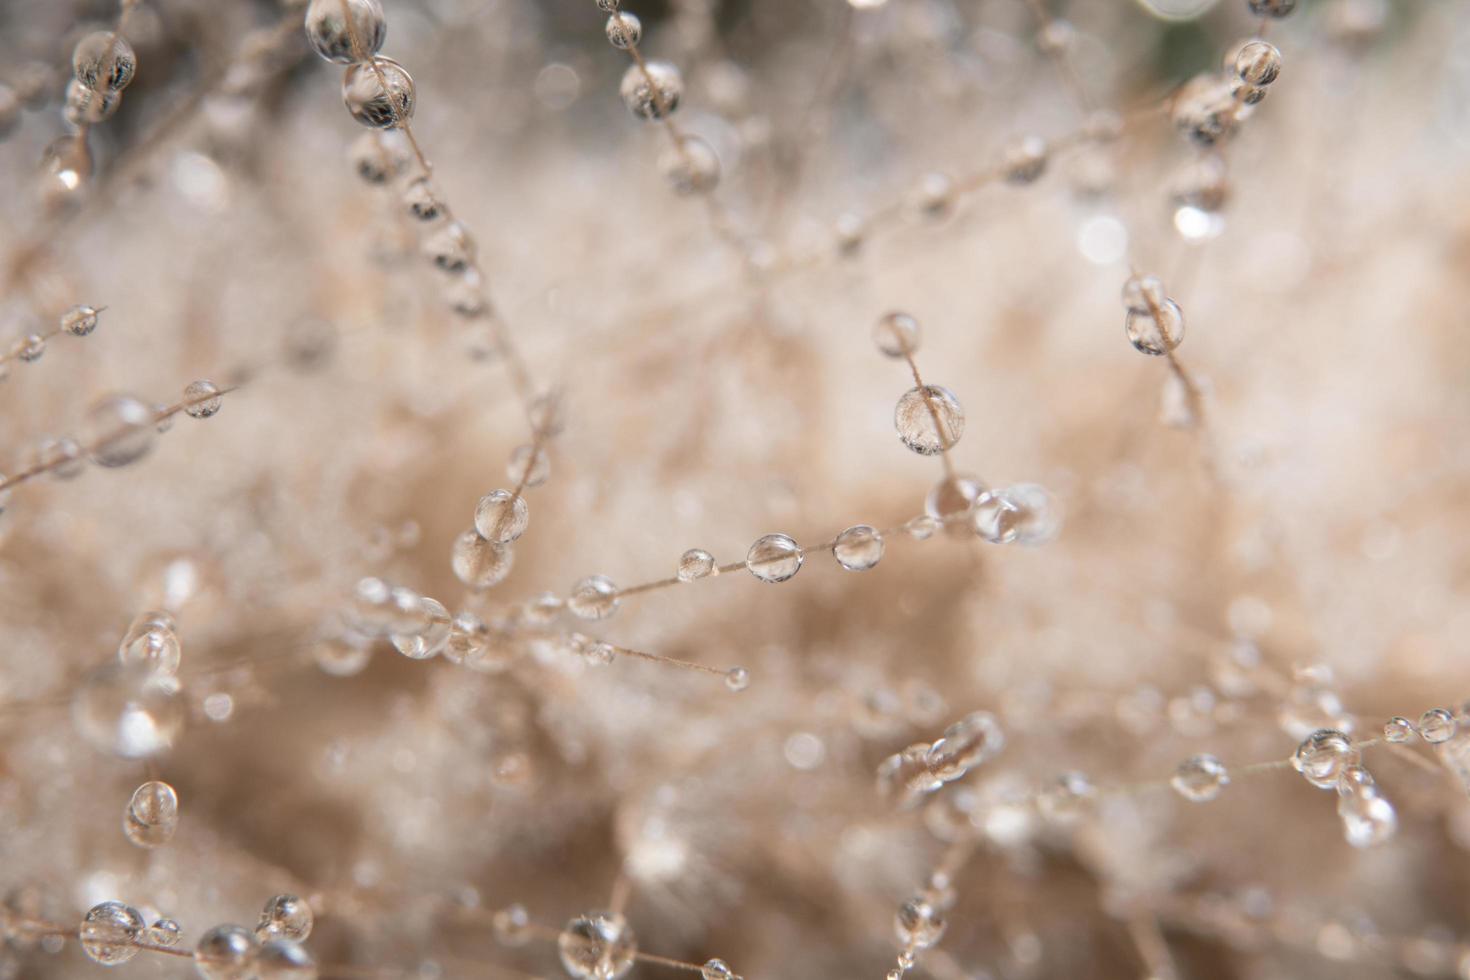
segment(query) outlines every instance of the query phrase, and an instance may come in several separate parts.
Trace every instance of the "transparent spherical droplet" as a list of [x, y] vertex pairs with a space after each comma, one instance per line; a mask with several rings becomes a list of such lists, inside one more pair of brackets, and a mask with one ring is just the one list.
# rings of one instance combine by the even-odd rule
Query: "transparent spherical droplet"
[[940, 738], [930, 746], [925, 756], [924, 763], [935, 777], [946, 782], [959, 778], [971, 769], [998, 754], [1005, 745], [1004, 733], [997, 718], [991, 712], [977, 711], [969, 714], [946, 729]]
[[503, 489], [497, 489], [482, 497], [476, 507], [474, 518], [475, 527], [481, 537], [493, 543], [504, 544], [515, 540], [523, 534], [528, 526], [529, 516], [528, 505], [524, 497]]
[[119, 394], [106, 397], [97, 403], [89, 410], [84, 423], [84, 441], [94, 462], [105, 467], [120, 467], [135, 462], [149, 452], [156, 438], [154, 409], [145, 402], [132, 396]]
[[1070, 22], [1061, 18], [1049, 18], [1038, 33], [1036, 40], [1038, 49], [1044, 53], [1054, 55], [1065, 53], [1075, 44], [1077, 33], [1075, 26]]
[[352, 64], [344, 73], [342, 92], [344, 103], [355, 120], [366, 126], [382, 129], [394, 128], [413, 117], [416, 103], [414, 81], [405, 68], [391, 59], [378, 57], [371, 63]]
[[839, 534], [834, 543], [833, 554], [840, 565], [845, 569], [853, 571], [865, 571], [874, 567], [882, 558], [884, 551], [883, 539], [876, 529], [868, 525], [858, 525], [848, 528]]
[[1064, 822], [1076, 819], [1097, 796], [1096, 788], [1085, 774], [1078, 772], [1069, 772], [1063, 774], [1050, 786], [1037, 795], [1036, 804], [1041, 813], [1049, 819]]
[[[385, 184], [406, 172], [414, 161], [411, 149], [401, 131], [391, 130], [382, 132], [364, 132], [355, 139], [349, 149], [349, 160], [354, 172], [367, 183], [377, 185]], [[405, 200], [416, 217], [420, 217], [406, 191]], [[420, 181], [414, 181], [410, 188], [418, 187]]]
[[423, 618], [423, 626], [414, 632], [393, 634], [389, 638], [397, 650], [405, 656], [414, 659], [427, 659], [439, 653], [447, 643], [451, 629], [451, 617], [441, 602], [426, 596], [419, 596], [418, 602]]
[[1000, 536], [987, 540], [1031, 546], [1043, 544], [1054, 539], [1061, 528], [1061, 509], [1048, 490], [1037, 484], [1019, 484], [994, 492], [993, 496], [1004, 505], [995, 512], [1001, 516], [1000, 525], [995, 529]]
[[722, 173], [718, 156], [708, 142], [697, 136], [686, 134], [680, 138], [678, 145], [667, 148], [660, 155], [658, 163], [660, 171], [675, 193], [684, 196], [712, 191], [718, 184]]
[[1172, 117], [1175, 126], [1192, 141], [1201, 146], [1212, 146], [1232, 132], [1238, 122], [1240, 111], [1232, 91], [1232, 80], [1222, 78], [1215, 74], [1205, 74], [1196, 77], [1182, 87], [1173, 100]]
[[604, 666], [613, 662], [616, 655], [616, 648], [609, 643], [597, 641], [586, 644], [581, 651], [583, 658], [586, 662], [595, 666]]
[[412, 217], [423, 222], [433, 221], [443, 216], [444, 210], [440, 197], [436, 192], [431, 181], [426, 177], [418, 177], [409, 182], [402, 192], [402, 200]]
[[130, 84], [136, 71], [137, 64], [135, 51], [124, 37], [112, 31], [96, 31], [85, 36], [75, 45], [72, 61], [75, 80], [91, 91], [120, 92]]
[[915, 743], [888, 757], [878, 766], [876, 777], [876, 783], [880, 796], [904, 808], [910, 807], [927, 794], [938, 788], [944, 782], [932, 772], [928, 762], [928, 755], [932, 745], [926, 742]]
[[1281, 65], [1281, 56], [1279, 50], [1273, 45], [1261, 39], [1252, 39], [1240, 47], [1233, 60], [1233, 67], [1240, 80], [1250, 85], [1259, 86], [1271, 85], [1279, 76]]
[[751, 545], [746, 557], [746, 568], [761, 581], [772, 583], [783, 582], [793, 577], [802, 567], [803, 555], [798, 545], [790, 536], [778, 532], [761, 537]]
[[557, 945], [562, 964], [572, 976], [581, 980], [616, 980], [626, 974], [633, 966], [637, 949], [636, 938], [621, 915], [605, 912], [593, 912], [570, 920], [558, 936]]
[[735, 980], [735, 975], [729, 966], [722, 960], [716, 958], [706, 961], [701, 968], [702, 980]]
[[1048, 147], [1044, 140], [1035, 136], [1027, 136], [1010, 145], [1005, 151], [1003, 166], [1006, 181], [1013, 184], [1021, 185], [1033, 182], [1044, 173], [1048, 162]]
[[686, 551], [680, 558], [677, 571], [677, 578], [682, 582], [690, 582], [707, 577], [716, 573], [717, 566], [713, 555], [702, 549], [694, 548]]
[[461, 275], [469, 272], [476, 255], [476, 246], [466, 227], [458, 222], [450, 222], [425, 239], [422, 246], [422, 252], [439, 270], [454, 275]]
[[1392, 837], [1398, 827], [1395, 809], [1388, 800], [1379, 794], [1375, 788], [1369, 786], [1359, 791], [1340, 795], [1338, 801], [1338, 814], [1342, 821], [1345, 838], [1350, 845], [1357, 848], [1371, 847], [1384, 842]]
[[99, 311], [89, 306], [83, 305], [77, 305], [70, 308], [60, 316], [60, 328], [71, 335], [81, 337], [86, 336], [94, 331], [98, 323]]
[[914, 896], [901, 905], [895, 917], [895, 930], [899, 939], [905, 946], [920, 949], [931, 947], [942, 937], [946, 927], [946, 922], [941, 912], [926, 899], [920, 896]]
[[505, 946], [522, 946], [533, 937], [529, 915], [525, 907], [517, 903], [496, 911], [492, 920], [493, 927], [497, 940]]
[[456, 577], [467, 586], [476, 590], [488, 589], [504, 580], [509, 573], [513, 563], [513, 549], [508, 545], [496, 544], [485, 539], [474, 529], [468, 529], [456, 538], [452, 551], [451, 565]]
[[905, 532], [914, 540], [926, 540], [934, 535], [939, 526], [939, 522], [934, 518], [926, 514], [910, 519], [904, 526]]
[[561, 598], [553, 592], [543, 592], [529, 600], [523, 608], [522, 617], [529, 623], [536, 625], [543, 625], [551, 622], [564, 609], [564, 604]]
[[336, 677], [354, 676], [365, 670], [372, 658], [372, 646], [366, 637], [351, 630], [320, 637], [314, 645], [312, 651], [314, 661], [323, 672]]
[[1182, 762], [1170, 780], [1171, 786], [1183, 797], [1194, 802], [1205, 802], [1215, 799], [1230, 781], [1227, 769], [1216, 757], [1209, 755], [1196, 755]]
[[463, 611], [454, 616], [450, 628], [450, 633], [441, 655], [454, 664], [462, 664], [479, 659], [482, 655], [489, 639], [489, 630], [479, 617], [467, 611]]
[[153, 610], [142, 613], [133, 620], [119, 644], [118, 653], [119, 662], [125, 664], [142, 664], [169, 674], [176, 673], [181, 660], [181, 645], [176, 632], [176, 627], [172, 616], [162, 610]]
[[894, 421], [895, 427], [904, 445], [920, 455], [936, 455], [954, 446], [963, 434], [965, 423], [964, 410], [956, 396], [946, 388], [935, 385], [911, 388], [900, 398], [895, 409]]
[[943, 478], [932, 487], [925, 499], [925, 511], [927, 516], [939, 521], [956, 518], [970, 511], [987, 488], [978, 478], [964, 473]]
[[253, 974], [256, 980], [317, 980], [318, 970], [313, 958], [299, 942], [283, 938], [274, 938], [263, 943], [253, 957]]
[[20, 360], [27, 363], [34, 362], [44, 355], [46, 348], [46, 338], [38, 334], [32, 334], [20, 339], [15, 346], [15, 354]]
[[631, 13], [621, 12], [614, 12], [607, 19], [605, 29], [607, 39], [615, 48], [624, 49], [638, 45], [642, 38], [642, 27], [640, 19]]
[[99, 964], [111, 966], [126, 962], [139, 952], [136, 943], [141, 940], [145, 921], [137, 910], [120, 902], [108, 901], [94, 906], [84, 915], [79, 932], [80, 943], [86, 955]]
[[1415, 733], [1414, 725], [1409, 719], [1399, 716], [1395, 716], [1387, 721], [1384, 726], [1383, 734], [1386, 741], [1396, 743], [1403, 743], [1411, 740]]
[[208, 930], [200, 939], [195, 948], [194, 959], [196, 970], [206, 980], [249, 980], [254, 974], [254, 960], [259, 944], [251, 931], [242, 926], [230, 924], [223, 924]]
[[1175, 349], [1183, 339], [1185, 325], [1181, 308], [1172, 300], [1166, 297], [1161, 302], [1142, 311], [1130, 310], [1125, 316], [1125, 331], [1129, 340], [1136, 349], [1148, 355], [1159, 356]]
[[619, 603], [617, 586], [605, 576], [594, 575], [583, 578], [574, 585], [565, 605], [573, 615], [583, 619], [601, 619], [609, 617], [617, 610]]
[[1332, 729], [1319, 729], [1308, 736], [1298, 747], [1292, 758], [1293, 767], [1315, 786], [1324, 789], [1336, 788], [1343, 767], [1358, 763], [1359, 754], [1352, 744], [1350, 737], [1341, 731]]
[[748, 669], [737, 666], [728, 669], [725, 674], [725, 684], [730, 691], [738, 693], [747, 689], [749, 685], [750, 677]]
[[507, 468], [508, 477], [513, 481], [528, 487], [536, 487], [545, 483], [550, 475], [550, 457], [544, 448], [537, 448], [529, 443], [518, 447], [512, 451]]
[[907, 358], [918, 352], [921, 340], [921, 328], [919, 322], [909, 314], [901, 312], [890, 312], [881, 317], [875, 324], [873, 330], [873, 341], [881, 353], [892, 358]]
[[181, 928], [175, 920], [167, 918], [159, 918], [148, 929], [146, 935], [148, 942], [164, 948], [172, 948], [178, 945], [181, 937]]
[[78, 127], [97, 124], [111, 117], [120, 106], [122, 97], [120, 92], [108, 91], [99, 92], [87, 87], [77, 80], [73, 80], [67, 85], [64, 95], [63, 118], [73, 126]]
[[173, 837], [178, 825], [178, 801], [176, 793], [172, 786], [165, 782], [155, 780], [142, 783], [133, 793], [124, 815], [124, 829], [128, 840], [139, 847], [152, 848], [164, 845]]
[[320, 56], [335, 63], [347, 64], [367, 60], [380, 50], [386, 37], [386, 20], [379, 0], [334, 0], [312, 0], [306, 12], [305, 25], [308, 40]]
[[1134, 275], [1127, 279], [1122, 288], [1121, 297], [1124, 308], [1130, 312], [1148, 313], [1152, 305], [1160, 304], [1167, 298], [1162, 282], [1158, 277], [1150, 275]]
[[42, 467], [58, 480], [70, 480], [80, 475], [85, 465], [84, 452], [80, 444], [74, 439], [67, 437], [46, 437], [39, 442], [35, 450], [35, 464]]
[[72, 702], [73, 719], [78, 731], [88, 743], [100, 751], [126, 758], [147, 758], [169, 749], [182, 731], [185, 720], [185, 706], [177, 679], [146, 664], [109, 663], [93, 671], [78, 688]]
[[833, 230], [835, 242], [839, 254], [845, 257], [856, 255], [860, 250], [867, 231], [866, 223], [860, 215], [848, 212], [838, 216], [834, 223]]
[[939, 172], [931, 172], [921, 176], [915, 195], [916, 206], [922, 215], [932, 219], [942, 218], [950, 212], [955, 200], [955, 188], [953, 180], [946, 174]]
[[683, 91], [682, 77], [676, 67], [666, 62], [652, 61], [642, 66], [635, 64], [627, 68], [620, 85], [620, 94], [628, 108], [637, 116], [644, 119], [660, 119], [674, 112], [678, 107]]
[[1297, 0], [1248, 0], [1250, 12], [1258, 16], [1277, 18], [1283, 18], [1291, 14], [1296, 8]]
[[190, 383], [184, 390], [185, 413], [192, 418], [199, 419], [211, 417], [219, 411], [221, 404], [219, 389], [212, 381], [200, 379]]
[[303, 941], [309, 937], [314, 923], [314, 915], [309, 904], [298, 896], [287, 894], [281, 894], [273, 897], [265, 903], [256, 931], [257, 937], [264, 941], [270, 939], [285, 939], [297, 942]]
[[1424, 741], [1433, 744], [1443, 743], [1454, 737], [1456, 730], [1456, 722], [1452, 713], [1445, 708], [1434, 708], [1423, 713], [1418, 723], [1418, 730]]

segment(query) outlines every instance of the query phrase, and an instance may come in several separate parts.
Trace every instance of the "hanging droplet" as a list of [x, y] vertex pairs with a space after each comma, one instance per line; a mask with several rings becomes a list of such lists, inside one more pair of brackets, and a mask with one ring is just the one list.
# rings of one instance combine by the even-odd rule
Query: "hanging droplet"
[[94, 670], [78, 688], [72, 702], [73, 721], [83, 738], [100, 751], [126, 758], [147, 758], [171, 748], [185, 723], [185, 706], [177, 679], [146, 664], [111, 663]]
[[1198, 755], [1185, 760], [1177, 769], [1170, 781], [1173, 788], [1182, 796], [1194, 802], [1205, 802], [1215, 799], [1230, 781], [1227, 769], [1216, 757], [1209, 755]]
[[363, 61], [373, 56], [382, 48], [386, 35], [386, 20], [379, 0], [312, 0], [306, 12], [305, 27], [308, 40], [320, 56], [331, 62], [346, 64]]
[[493, 917], [492, 922], [497, 940], [505, 946], [522, 946], [532, 938], [531, 922], [525, 907], [517, 903], [496, 911]]
[[747, 690], [750, 680], [750, 675], [746, 668], [736, 666], [728, 669], [725, 674], [725, 684], [730, 691], [737, 693]]
[[391, 59], [378, 57], [370, 63], [352, 64], [344, 74], [342, 89], [344, 103], [355, 120], [366, 126], [383, 129], [396, 127], [412, 118], [415, 110], [415, 89], [413, 80], [404, 67]]
[[583, 619], [595, 620], [610, 617], [619, 607], [618, 590], [614, 583], [605, 576], [594, 575], [583, 578], [575, 584], [566, 602], [566, 608], [574, 615]]
[[680, 558], [677, 571], [677, 578], [682, 582], [690, 582], [707, 577], [716, 573], [716, 563], [714, 557], [708, 552], [702, 549], [694, 548], [686, 551]]
[[977, 711], [969, 714], [946, 729], [940, 738], [931, 745], [925, 755], [924, 762], [935, 778], [947, 782], [961, 777], [971, 769], [998, 754], [1005, 745], [1004, 733], [995, 715], [986, 711]]
[[919, 350], [921, 339], [921, 328], [919, 322], [907, 313], [891, 312], [886, 314], [877, 321], [873, 329], [873, 341], [881, 353], [891, 358], [907, 358], [915, 354]]
[[178, 825], [178, 800], [175, 790], [166, 782], [153, 780], [141, 784], [133, 793], [124, 815], [124, 830], [128, 840], [137, 846], [152, 849], [168, 843], [173, 837]]
[[318, 971], [314, 960], [304, 947], [297, 942], [289, 939], [272, 939], [263, 943], [254, 955], [252, 967], [255, 980], [317, 980]]
[[936, 455], [954, 446], [962, 436], [965, 425], [964, 410], [956, 396], [947, 389], [936, 385], [911, 388], [900, 398], [896, 406], [894, 420], [895, 427], [903, 443], [911, 450], [922, 455]]
[[882, 558], [884, 551], [884, 542], [877, 530], [867, 525], [856, 525], [845, 530], [836, 538], [833, 549], [834, 557], [843, 568], [852, 571], [865, 571], [874, 567]]
[[660, 155], [658, 164], [660, 171], [676, 194], [683, 196], [712, 191], [719, 184], [721, 169], [719, 158], [709, 143], [697, 136], [685, 134], [679, 138], [678, 145], [667, 148]]
[[125, 664], [141, 664], [168, 674], [176, 674], [181, 661], [181, 645], [177, 635], [175, 622], [170, 614], [161, 610], [153, 610], [142, 613], [133, 620], [118, 646], [118, 662]]
[[167, 918], [159, 918], [147, 930], [146, 937], [149, 942], [155, 945], [166, 948], [172, 948], [178, 945], [181, 937], [181, 928], [175, 920]]
[[642, 27], [640, 19], [631, 13], [621, 12], [613, 12], [606, 21], [605, 32], [607, 39], [615, 48], [624, 49], [637, 46], [642, 38]]
[[678, 69], [669, 63], [658, 61], [651, 61], [641, 65], [635, 63], [626, 70], [620, 85], [620, 93], [629, 110], [641, 119], [660, 119], [674, 112], [678, 107], [683, 91], [683, 81]]
[[452, 551], [451, 566], [457, 578], [468, 587], [477, 590], [488, 589], [504, 580], [512, 568], [514, 555], [510, 545], [492, 543], [481, 536], [476, 529], [468, 529], [456, 538]]
[[803, 562], [803, 554], [794, 540], [786, 534], [775, 533], [763, 536], [753, 543], [747, 553], [746, 568], [761, 581], [771, 583], [783, 582], [793, 577], [800, 569]]
[[731, 969], [722, 959], [710, 959], [702, 965], [701, 970], [702, 980], [736, 980], [735, 975]]
[[97, 31], [84, 36], [75, 46], [72, 61], [75, 79], [81, 85], [94, 92], [105, 90], [114, 93], [120, 92], [130, 84], [136, 71], [137, 64], [135, 51], [125, 38], [113, 31]]
[[518, 539], [528, 527], [529, 517], [528, 505], [524, 497], [503, 489], [497, 489], [482, 497], [476, 507], [474, 519], [476, 529], [483, 538], [493, 543], [504, 544]]
[[436, 600], [426, 596], [419, 596], [418, 602], [422, 623], [421, 627], [411, 632], [393, 634], [389, 637], [396, 649], [405, 656], [414, 659], [427, 659], [439, 653], [448, 641], [451, 628], [451, 618], [444, 606]]
[[145, 921], [137, 910], [120, 902], [108, 901], [92, 907], [83, 918], [79, 932], [80, 942], [86, 954], [97, 963], [110, 966], [121, 964], [133, 958], [139, 950], [137, 943], [142, 937]]
[[922, 949], [930, 947], [937, 943], [945, 931], [946, 923], [941, 912], [926, 899], [920, 896], [914, 896], [901, 905], [895, 917], [895, 930], [900, 941], [907, 947]]
[[1434, 708], [1423, 713], [1418, 723], [1418, 731], [1425, 742], [1432, 744], [1444, 743], [1454, 737], [1457, 727], [1454, 715], [1445, 708]]
[[632, 968], [637, 950], [636, 938], [621, 915], [605, 912], [594, 912], [570, 920], [558, 936], [557, 945], [562, 964], [571, 975], [579, 980], [617, 980]]
[[119, 394], [107, 397], [95, 404], [88, 412], [84, 425], [84, 441], [94, 462], [105, 467], [121, 467], [136, 461], [149, 452], [156, 438], [154, 410], [145, 402], [132, 396]]
[[1309, 735], [1298, 747], [1292, 758], [1293, 767], [1315, 786], [1324, 789], [1336, 788], [1342, 769], [1346, 766], [1358, 763], [1359, 755], [1349, 736], [1341, 731], [1332, 729], [1320, 729]]
[[256, 936], [263, 941], [271, 939], [285, 939], [297, 942], [303, 941], [309, 937], [314, 923], [314, 916], [310, 905], [298, 896], [280, 893], [266, 902], [256, 929]]
[[1383, 733], [1386, 741], [1394, 743], [1402, 743], [1410, 741], [1415, 733], [1414, 725], [1409, 719], [1399, 716], [1395, 716], [1385, 723]]
[[208, 418], [216, 414], [222, 405], [219, 388], [212, 381], [200, 379], [190, 383], [184, 390], [185, 413], [190, 417], [196, 419]]
[[196, 969], [205, 980], [248, 980], [254, 974], [253, 961], [258, 949], [258, 943], [251, 931], [240, 925], [225, 924], [213, 928], [204, 933], [195, 948], [194, 959]]

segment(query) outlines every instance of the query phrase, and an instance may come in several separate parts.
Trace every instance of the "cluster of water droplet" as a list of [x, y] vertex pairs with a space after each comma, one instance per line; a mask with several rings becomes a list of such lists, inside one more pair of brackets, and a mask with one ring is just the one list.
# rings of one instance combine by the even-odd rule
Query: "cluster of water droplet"
[[1360, 763], [1360, 752], [1347, 733], [1334, 729], [1318, 729], [1303, 740], [1292, 757], [1292, 765], [1309, 783], [1320, 789], [1338, 791], [1338, 812], [1348, 844], [1359, 848], [1373, 846], [1390, 838], [1397, 829], [1396, 812], [1391, 804], [1379, 791], [1370, 773]]
[[902, 808], [911, 807], [944, 784], [961, 778], [974, 768], [998, 754], [1004, 747], [1005, 737], [998, 721], [989, 711], [975, 711], [954, 723], [936, 741], [914, 743], [884, 760], [877, 769], [877, 783], [879, 794]]

